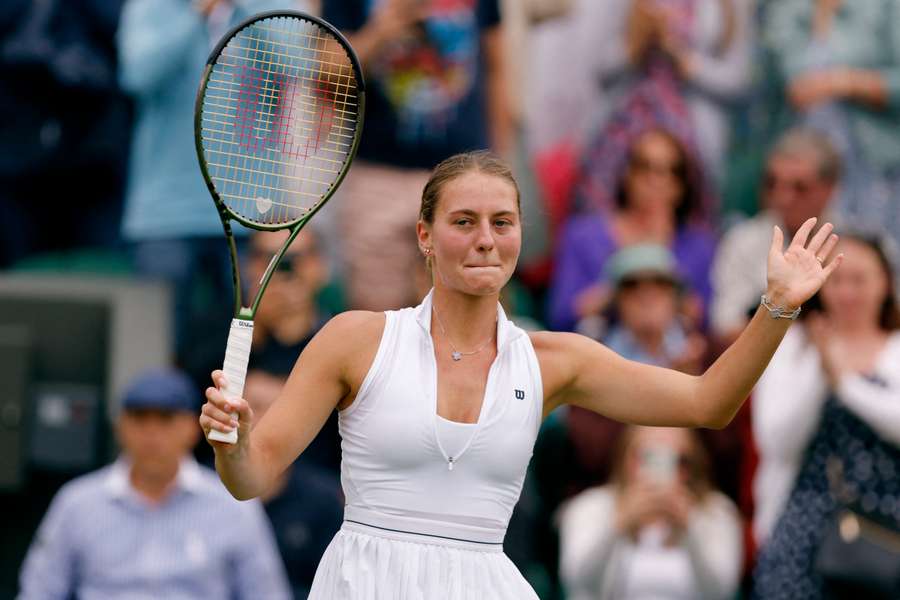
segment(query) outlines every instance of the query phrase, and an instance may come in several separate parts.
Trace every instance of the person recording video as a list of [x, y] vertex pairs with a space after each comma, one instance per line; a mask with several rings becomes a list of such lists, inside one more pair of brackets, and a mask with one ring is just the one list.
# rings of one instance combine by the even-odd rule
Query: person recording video
[[560, 514], [560, 574], [570, 600], [653, 598], [683, 598], [724, 599], [733, 597], [739, 583], [742, 561], [742, 532], [737, 509], [729, 499], [714, 488], [709, 473], [709, 458], [696, 432], [688, 429], [658, 428], [631, 426], [620, 437], [614, 461], [611, 483], [583, 491], [562, 508]]

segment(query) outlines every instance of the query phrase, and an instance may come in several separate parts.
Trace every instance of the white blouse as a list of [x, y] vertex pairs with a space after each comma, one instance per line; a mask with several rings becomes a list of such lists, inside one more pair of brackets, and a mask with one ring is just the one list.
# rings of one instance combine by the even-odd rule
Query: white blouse
[[643, 600], [656, 599], [677, 600], [686, 599], [721, 600], [732, 598], [738, 587], [743, 559], [742, 529], [739, 514], [733, 503], [721, 493], [713, 492], [693, 512], [681, 544], [667, 547], [662, 542], [667, 532], [657, 527], [646, 528], [636, 541], [620, 536], [614, 528], [616, 492], [612, 485], [587, 489], [572, 499], [559, 510], [560, 539], [560, 574], [569, 600]]
[[[754, 390], [751, 407], [754, 436], [760, 456], [759, 467], [753, 483], [755, 510], [753, 529], [758, 546], [767, 540], [789, 497], [806, 449], [819, 426], [823, 404], [828, 394], [827, 383], [816, 348], [808, 339], [803, 326], [795, 326], [789, 330]], [[900, 446], [900, 332], [894, 332], [889, 338], [875, 365], [875, 373], [884, 386], [859, 375], [844, 376], [835, 392], [836, 399], [876, 431], [882, 438]]]

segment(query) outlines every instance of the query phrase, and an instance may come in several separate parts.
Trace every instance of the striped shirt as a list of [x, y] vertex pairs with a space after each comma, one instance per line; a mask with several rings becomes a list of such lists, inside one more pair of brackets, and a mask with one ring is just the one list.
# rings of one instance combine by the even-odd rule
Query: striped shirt
[[215, 473], [186, 458], [182, 463], [172, 491], [160, 504], [151, 504], [130, 485], [128, 462], [122, 457], [113, 464], [67, 483], [55, 496], [26, 557], [20, 576], [20, 600], [68, 598], [74, 596], [82, 600], [151, 599], [173, 600], [206, 598], [273, 599], [289, 598], [287, 579], [265, 514], [258, 501], [238, 502], [227, 493]]

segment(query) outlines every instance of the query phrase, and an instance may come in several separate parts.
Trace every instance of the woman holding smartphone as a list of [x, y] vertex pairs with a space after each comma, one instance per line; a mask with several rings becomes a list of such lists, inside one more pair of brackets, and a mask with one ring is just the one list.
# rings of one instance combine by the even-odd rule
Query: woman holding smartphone
[[698, 598], [709, 600], [732, 598], [738, 586], [742, 562], [742, 534], [738, 511], [729, 499], [714, 488], [709, 475], [709, 460], [696, 432], [688, 429], [631, 427], [621, 437], [614, 464], [611, 483], [581, 493], [562, 509], [560, 517], [560, 572], [569, 598], [573, 600], [623, 599], [652, 597], [677, 599]]

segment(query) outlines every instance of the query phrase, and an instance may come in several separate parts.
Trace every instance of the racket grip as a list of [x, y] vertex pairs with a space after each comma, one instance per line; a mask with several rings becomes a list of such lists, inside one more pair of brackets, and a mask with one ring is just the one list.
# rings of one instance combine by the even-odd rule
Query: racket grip
[[[253, 320], [237, 319], [232, 320], [226, 348], [223, 370], [227, 380], [227, 385], [222, 391], [226, 399], [232, 401], [242, 397], [247, 370], [252, 340], [253, 326]], [[211, 429], [207, 437], [212, 440], [228, 443], [237, 443], [238, 431], [235, 429], [227, 433]], [[232, 413], [232, 417], [236, 419], [238, 417], [237, 413]]]

